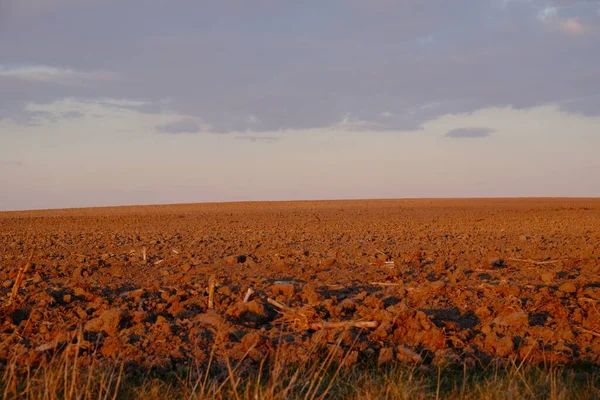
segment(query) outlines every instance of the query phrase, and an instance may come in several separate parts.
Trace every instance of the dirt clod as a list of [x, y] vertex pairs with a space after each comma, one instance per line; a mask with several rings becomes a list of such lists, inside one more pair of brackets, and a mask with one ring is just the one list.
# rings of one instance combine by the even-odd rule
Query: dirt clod
[[378, 365], [381, 366], [390, 363], [394, 358], [394, 352], [393, 348], [385, 347], [380, 349], [378, 360]]
[[493, 320], [498, 325], [503, 326], [518, 327], [528, 323], [529, 318], [527, 312], [515, 312], [510, 314], [499, 316]]
[[577, 290], [577, 288], [575, 284], [571, 282], [566, 282], [559, 286], [559, 290], [562, 292], [567, 293], [575, 293]]
[[119, 309], [112, 309], [101, 312], [99, 316], [90, 320], [85, 323], [84, 328], [86, 331], [101, 332], [101, 331], [105, 332], [109, 335], [114, 335], [118, 332], [120, 324], [124, 316], [124, 312]]

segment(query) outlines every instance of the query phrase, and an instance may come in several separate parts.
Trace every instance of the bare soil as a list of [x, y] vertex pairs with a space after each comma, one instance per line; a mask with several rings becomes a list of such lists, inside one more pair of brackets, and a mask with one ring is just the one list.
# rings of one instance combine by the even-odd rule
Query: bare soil
[[[76, 342], [82, 366], [96, 360], [124, 360], [143, 369], [175, 370], [192, 362], [208, 362], [212, 354], [216, 363], [244, 361], [249, 367], [276, 353], [300, 362], [310, 361], [318, 348], [339, 349], [339, 361], [352, 365], [374, 360], [380, 364], [396, 361], [429, 365], [452, 364], [480, 365], [495, 359], [519, 359], [531, 362], [600, 364], [600, 199], [496, 199], [492, 200], [401, 200], [238, 203], [104, 208], [0, 213], [0, 366], [17, 357], [18, 365], [42, 365]], [[34, 248], [33, 259], [15, 298], [10, 297], [19, 273]], [[210, 310], [208, 289], [210, 280], [215, 282], [214, 308]]]

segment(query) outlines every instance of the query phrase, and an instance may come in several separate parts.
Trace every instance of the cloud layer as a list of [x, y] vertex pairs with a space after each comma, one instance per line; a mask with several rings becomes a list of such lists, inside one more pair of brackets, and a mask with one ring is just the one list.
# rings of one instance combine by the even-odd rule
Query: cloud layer
[[90, 72], [78, 71], [66, 68], [60, 68], [43, 65], [28, 65], [11, 67], [0, 65], [0, 78], [15, 79], [17, 80], [64, 85], [82, 85], [89, 82], [100, 81], [98, 82], [116, 80], [115, 74], [104, 72]]
[[198, 121], [191, 119], [181, 119], [176, 121], [163, 124], [157, 126], [157, 131], [164, 133], [176, 134], [187, 133], [197, 133], [203, 131], [203, 129]]
[[453, 129], [447, 132], [445, 136], [452, 138], [478, 138], [487, 137], [496, 131], [494, 129], [486, 128], [480, 128], [472, 127], [470, 128], [459, 128]]
[[[29, 13], [5, 13], [0, 44], [0, 84], [10, 92], [0, 106], [16, 120], [27, 120], [27, 116], [19, 115], [27, 101], [48, 102], [68, 97], [87, 98], [122, 98], [143, 100], [146, 113], [174, 113], [200, 119], [215, 132], [253, 132], [331, 127], [374, 131], [418, 129], [424, 122], [449, 113], [467, 112], [490, 106], [532, 107], [543, 104], [568, 102], [569, 109], [578, 113], [600, 110], [597, 95], [600, 91], [600, 51], [591, 51], [599, 41], [600, 18], [594, 1], [521, 0], [404, 2], [335, 0], [325, 5], [315, 0], [300, 3], [223, 1], [206, 4], [185, 0], [176, 3], [108, 0], [82, 3], [64, 0], [47, 2], [28, 0], [19, 7]], [[172, 130], [194, 131], [191, 126], [174, 126]]]

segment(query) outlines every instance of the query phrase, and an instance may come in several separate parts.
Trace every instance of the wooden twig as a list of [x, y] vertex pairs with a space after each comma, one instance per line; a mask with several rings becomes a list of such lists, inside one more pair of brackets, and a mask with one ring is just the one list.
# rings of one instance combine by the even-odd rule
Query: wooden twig
[[542, 261], [538, 261], [530, 259], [507, 258], [505, 261], [528, 263], [537, 265], [541, 265], [554, 264], [561, 262], [563, 260], [556, 260]]
[[214, 294], [216, 282], [216, 278], [215, 275], [211, 275], [209, 279], [208, 290], [208, 297], [209, 295], [208, 302], [208, 309], [213, 309], [214, 307]]
[[323, 322], [312, 323], [308, 325], [311, 330], [328, 329], [344, 329], [353, 327], [360, 328], [377, 328], [379, 324], [377, 321], [349, 321], [333, 322], [321, 321]]
[[400, 283], [386, 282], [369, 282], [370, 285], [383, 286], [398, 286], [402, 285]]
[[26, 273], [28, 272], [31, 266], [32, 261], [35, 249], [34, 247], [30, 253], [27, 263], [22, 267], [21, 267], [19, 271], [11, 292], [11, 297], [8, 303], [9, 306], [14, 302], [18, 294], [18, 291]]
[[138, 288], [140, 289], [136, 289], [121, 293], [120, 296], [121, 297], [136, 296], [143, 295], [145, 291], [143, 288]]
[[281, 310], [288, 311], [293, 311], [292, 309], [273, 299], [269, 298], [268, 297], [267, 302], [270, 304]]
[[254, 292], [255, 291], [251, 288], [248, 288], [248, 289], [243, 300], [243, 303], [247, 303], [249, 301], [250, 297]]
[[338, 284], [326, 284], [323, 286], [327, 286], [330, 290], [337, 290], [345, 288], [346, 286]]

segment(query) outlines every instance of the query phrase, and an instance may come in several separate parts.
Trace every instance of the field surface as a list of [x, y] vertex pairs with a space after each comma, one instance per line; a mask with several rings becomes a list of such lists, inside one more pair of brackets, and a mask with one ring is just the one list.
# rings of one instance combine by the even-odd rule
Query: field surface
[[[327, 354], [334, 363], [348, 366], [372, 363], [382, 366], [397, 363], [427, 367], [455, 365], [477, 368], [496, 360], [549, 364], [600, 364], [600, 199], [488, 199], [484, 200], [391, 200], [234, 203], [82, 209], [0, 213], [0, 366], [42, 366], [76, 346], [78, 366], [117, 361], [144, 371], [180, 371], [193, 365], [211, 364], [226, 369], [233, 365], [241, 374], [276, 356], [304, 363]], [[212, 308], [209, 298], [214, 285]]]

